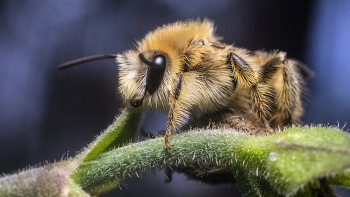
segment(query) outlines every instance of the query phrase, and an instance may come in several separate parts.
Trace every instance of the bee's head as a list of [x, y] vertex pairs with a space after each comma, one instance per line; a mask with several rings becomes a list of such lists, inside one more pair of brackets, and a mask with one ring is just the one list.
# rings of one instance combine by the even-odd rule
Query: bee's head
[[148, 33], [143, 40], [137, 42], [135, 49], [127, 51], [120, 55], [116, 58], [119, 65], [119, 91], [126, 100], [130, 101], [131, 105], [135, 107], [140, 107], [143, 103], [157, 109], [168, 108], [168, 100], [170, 92], [174, 85], [177, 74], [183, 71], [184, 58], [198, 63], [201, 59], [201, 55], [194, 50], [196, 41], [202, 39], [213, 41], [217, 40], [213, 34], [214, 30], [213, 24], [209, 21], [205, 19], [204, 21], [197, 20], [197, 21], [178, 22], [162, 26], [153, 31]]
[[[168, 55], [162, 52], [157, 51], [153, 51], [137, 52], [132, 50], [127, 52], [122, 55], [117, 55], [117, 60], [119, 64], [119, 92], [123, 95], [124, 99], [129, 100], [131, 105], [136, 108], [141, 106], [144, 100], [148, 98], [157, 97], [161, 94], [164, 89], [165, 85], [163, 81], [165, 75], [170, 62]], [[154, 97], [153, 94], [157, 94]]]

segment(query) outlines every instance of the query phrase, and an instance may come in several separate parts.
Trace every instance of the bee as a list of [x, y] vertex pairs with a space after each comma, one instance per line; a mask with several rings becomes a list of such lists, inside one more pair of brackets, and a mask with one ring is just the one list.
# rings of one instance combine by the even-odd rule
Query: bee
[[276, 50], [272, 51], [253, 51], [220, 42], [220, 38], [216, 36], [213, 22], [207, 19], [202, 20], [198, 19], [164, 25], [150, 32], [131, 49], [119, 54], [107, 54], [88, 57], [76, 60], [60, 65], [61, 69], [85, 62], [99, 59], [114, 58], [119, 65], [119, 90], [125, 102], [136, 108], [141, 107], [168, 111], [167, 130], [164, 138], [166, 150], [170, 148], [169, 138], [172, 131], [179, 130], [188, 119], [191, 113], [195, 111], [213, 111], [225, 108], [246, 109], [254, 109], [262, 122], [270, 129], [292, 124], [298, 124], [303, 113], [303, 103], [302, 98], [305, 91], [305, 86], [302, 73], [309, 73], [307, 67], [298, 61], [286, 58], [286, 52]]

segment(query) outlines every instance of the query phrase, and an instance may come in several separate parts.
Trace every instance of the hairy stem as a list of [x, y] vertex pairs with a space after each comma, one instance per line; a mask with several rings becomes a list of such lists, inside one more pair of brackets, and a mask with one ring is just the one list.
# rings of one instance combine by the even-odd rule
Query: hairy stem
[[78, 168], [72, 176], [76, 183], [86, 189], [105, 182], [132, 176], [138, 176], [138, 174], [153, 169], [160, 168], [167, 166], [189, 165], [193, 163], [213, 163], [217, 165], [222, 164], [232, 167], [241, 166], [240, 161], [234, 159], [242, 156], [239, 149], [241, 142], [246, 136], [231, 130], [221, 131], [223, 130], [198, 130], [187, 133], [176, 135], [171, 138], [174, 145], [169, 151], [164, 148], [164, 143], [163, 138], [158, 138], [145, 141], [130, 145], [110, 151], [101, 155], [93, 161], [83, 162]]

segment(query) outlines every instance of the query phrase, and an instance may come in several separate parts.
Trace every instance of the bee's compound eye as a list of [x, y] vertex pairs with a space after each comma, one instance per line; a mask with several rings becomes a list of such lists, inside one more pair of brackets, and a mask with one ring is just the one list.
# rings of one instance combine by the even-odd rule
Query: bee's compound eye
[[166, 59], [164, 55], [157, 55], [152, 58], [152, 61], [149, 61], [141, 52], [139, 55], [140, 60], [144, 63], [148, 65], [147, 75], [146, 78], [146, 90], [149, 94], [153, 94], [159, 87], [161, 83], [164, 76], [165, 71], [166, 67]]
[[152, 59], [152, 63], [147, 65], [149, 65], [148, 71], [147, 69], [146, 85], [146, 89], [149, 94], [153, 94], [159, 87], [163, 79], [165, 71], [166, 65], [166, 59], [164, 55], [157, 55]]

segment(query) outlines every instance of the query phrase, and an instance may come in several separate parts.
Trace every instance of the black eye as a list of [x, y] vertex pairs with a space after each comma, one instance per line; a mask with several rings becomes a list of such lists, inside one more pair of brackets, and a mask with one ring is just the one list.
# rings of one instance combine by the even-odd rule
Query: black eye
[[166, 66], [166, 60], [164, 56], [162, 55], [158, 55], [154, 57], [153, 57], [152, 61], [147, 60], [141, 52], [139, 55], [140, 60], [148, 65], [149, 67], [147, 71], [146, 82], [146, 90], [147, 90], [149, 94], [153, 94], [159, 87], [163, 79]]

